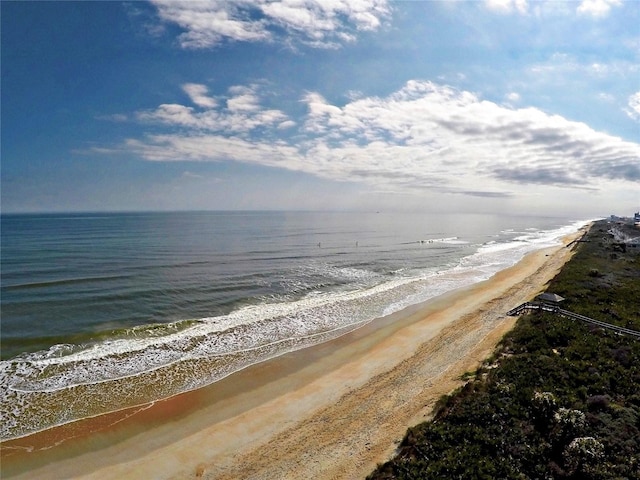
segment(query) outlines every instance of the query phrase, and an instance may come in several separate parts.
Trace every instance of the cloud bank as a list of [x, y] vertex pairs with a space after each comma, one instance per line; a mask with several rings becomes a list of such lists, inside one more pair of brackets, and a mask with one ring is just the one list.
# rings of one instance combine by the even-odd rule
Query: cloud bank
[[336, 48], [345, 42], [354, 41], [358, 32], [377, 30], [391, 13], [386, 0], [255, 0], [189, 1], [153, 0], [160, 18], [165, 22], [175, 24], [185, 31], [177, 37], [182, 48], [200, 49], [215, 47], [224, 41], [269, 42], [279, 39], [286, 42], [294, 40], [313, 47], [324, 48]]
[[182, 86], [195, 106], [168, 104], [136, 114], [139, 122], [164, 126], [164, 132], [129, 140], [122, 147], [149, 161], [235, 161], [304, 172], [323, 178], [339, 181], [363, 182], [381, 191], [436, 191], [486, 197], [508, 196], [521, 185], [598, 189], [604, 181], [640, 182], [640, 145], [594, 130], [587, 125], [533, 108], [514, 108], [483, 100], [473, 93], [426, 81], [412, 80], [387, 97], [370, 97], [355, 99], [343, 105], [333, 105], [317, 92], [307, 92], [300, 98], [308, 110], [302, 119], [292, 119], [283, 111], [265, 108], [261, 105], [260, 90], [256, 85], [232, 87], [224, 98], [211, 98], [205, 85], [189, 84]]

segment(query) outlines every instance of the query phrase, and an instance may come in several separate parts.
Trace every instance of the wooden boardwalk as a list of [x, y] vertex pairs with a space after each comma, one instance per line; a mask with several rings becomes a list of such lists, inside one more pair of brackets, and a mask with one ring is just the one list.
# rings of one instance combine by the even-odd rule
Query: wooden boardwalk
[[526, 302], [507, 312], [507, 315], [512, 316], [518, 316], [529, 310], [540, 310], [556, 314], [566, 318], [569, 318], [581, 321], [598, 326], [602, 328], [614, 331], [618, 333], [632, 336], [640, 340], [640, 332], [623, 327], [618, 326], [607, 323], [582, 315], [559, 308], [557, 305], [553, 305], [542, 302]]

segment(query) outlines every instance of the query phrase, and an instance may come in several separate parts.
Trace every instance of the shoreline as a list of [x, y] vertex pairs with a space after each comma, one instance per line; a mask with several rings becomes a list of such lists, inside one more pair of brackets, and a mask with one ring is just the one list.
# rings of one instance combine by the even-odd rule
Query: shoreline
[[[23, 478], [269, 478], [362, 478], [390, 456], [408, 427], [427, 418], [438, 398], [465, 382], [458, 379], [464, 372], [475, 369], [516, 321], [505, 316], [505, 311], [537, 294], [571, 256], [571, 250], [563, 246], [581, 235], [588, 226], [564, 239], [564, 245], [532, 252], [517, 264], [480, 283], [445, 294], [430, 301], [376, 321], [333, 340], [252, 365], [212, 385], [147, 405], [77, 422], [2, 443], [2, 477]], [[66, 437], [73, 437], [60, 445], [44, 450]], [[16, 449], [31, 447], [39, 450], [31, 452]]]

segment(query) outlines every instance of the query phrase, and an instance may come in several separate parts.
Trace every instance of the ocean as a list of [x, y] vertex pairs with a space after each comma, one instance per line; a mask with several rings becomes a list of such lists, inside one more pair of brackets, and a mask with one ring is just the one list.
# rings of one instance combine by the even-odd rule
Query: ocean
[[517, 262], [525, 253], [559, 243], [560, 238], [581, 228], [588, 220], [527, 216], [456, 214], [269, 212], [177, 212], [169, 213], [128, 213], [5, 215], [1, 217], [1, 289], [0, 438], [6, 441], [68, 422], [150, 402], [210, 384], [252, 364], [337, 337], [377, 319], [458, 288], [478, 282]]

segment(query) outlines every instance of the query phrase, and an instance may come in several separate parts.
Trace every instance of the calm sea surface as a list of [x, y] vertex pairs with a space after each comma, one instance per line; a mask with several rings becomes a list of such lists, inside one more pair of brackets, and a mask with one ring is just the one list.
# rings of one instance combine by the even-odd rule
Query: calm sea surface
[[182, 212], [174, 213], [3, 215], [1, 219], [1, 336], [0, 391], [1, 439], [13, 438], [81, 418], [144, 403], [207, 385], [251, 364], [341, 335], [380, 317], [451, 290], [477, 282], [515, 263], [527, 252], [558, 243], [559, 238], [587, 223], [576, 219], [459, 214], [455, 215], [376, 213]]

